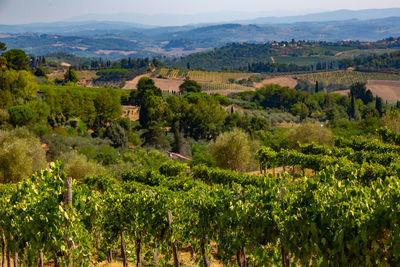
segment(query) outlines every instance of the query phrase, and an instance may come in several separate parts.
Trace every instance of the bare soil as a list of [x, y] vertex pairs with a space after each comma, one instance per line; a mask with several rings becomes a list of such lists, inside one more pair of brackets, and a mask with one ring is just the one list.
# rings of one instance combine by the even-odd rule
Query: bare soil
[[395, 102], [400, 100], [400, 81], [389, 81], [370, 80], [367, 84], [367, 89], [371, 90], [374, 96], [378, 96], [382, 98], [384, 100], [390, 102]]
[[[378, 96], [380, 97], [385, 101], [391, 102], [395, 102], [400, 100], [400, 81], [378, 80], [369, 80], [367, 84], [367, 89], [371, 90], [371, 91], [374, 96]], [[335, 91], [332, 93], [337, 93], [345, 96], [349, 95], [350, 90], [341, 90], [339, 91]]]
[[140, 75], [136, 77], [132, 80], [131, 81], [127, 81], [125, 82], [125, 86], [122, 88], [125, 89], [133, 90], [137, 89], [137, 84], [139, 80], [143, 77], [150, 77], [151, 73], [147, 73], [147, 74]]
[[136, 121], [139, 120], [139, 107], [135, 106], [122, 106], [123, 112], [122, 118], [123, 117], [128, 118], [132, 121]]

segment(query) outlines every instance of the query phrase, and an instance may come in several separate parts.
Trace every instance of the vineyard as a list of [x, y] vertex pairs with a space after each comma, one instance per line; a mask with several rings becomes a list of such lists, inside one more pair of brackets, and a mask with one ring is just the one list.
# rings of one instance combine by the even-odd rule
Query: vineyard
[[163, 68], [159, 71], [158, 75], [164, 78], [189, 78], [196, 81], [200, 82], [223, 83], [229, 83], [229, 79], [246, 79], [255, 74], [250, 73], [237, 73], [209, 71], [202, 71], [182, 69], [168, 68]]
[[[166, 161], [158, 170], [146, 171], [138, 169], [126, 170], [122, 175], [122, 181], [110, 176], [99, 175], [78, 181], [67, 178], [60, 162], [50, 163], [50, 169], [41, 171], [17, 184], [0, 185], [0, 230], [2, 234], [2, 263], [9, 262], [11, 257], [22, 266], [53, 264], [57, 266], [89, 266], [105, 260], [122, 259], [124, 267], [128, 265], [128, 261], [135, 261], [138, 266], [180, 266], [180, 252], [189, 251], [198, 266], [210, 266], [210, 259], [214, 258], [222, 264], [232, 266], [308, 265], [331, 266], [394, 266], [400, 263], [399, 201], [400, 197], [400, 135], [382, 127], [378, 132], [383, 141], [336, 138], [334, 146], [325, 146], [312, 143], [299, 146], [297, 150], [274, 151], [270, 148], [262, 147], [257, 153], [261, 171], [282, 167], [286, 172], [261, 176], [199, 166], [191, 167], [180, 162]], [[307, 177], [295, 170], [313, 170], [313, 175]]]
[[314, 73], [297, 75], [293, 78], [300, 80], [311, 82], [314, 83], [317, 81], [321, 84], [326, 85], [335, 84], [339, 84], [345, 88], [349, 88], [353, 84], [357, 82], [365, 83], [369, 80], [400, 80], [400, 76], [395, 74], [378, 73], [374, 73], [351, 71], [333, 71], [331, 72], [326, 72]]
[[255, 89], [252, 87], [244, 86], [239, 84], [217, 83], [211, 83], [203, 82], [199, 82], [199, 83], [204, 91], [214, 91], [223, 90], [242, 91], [252, 91]]

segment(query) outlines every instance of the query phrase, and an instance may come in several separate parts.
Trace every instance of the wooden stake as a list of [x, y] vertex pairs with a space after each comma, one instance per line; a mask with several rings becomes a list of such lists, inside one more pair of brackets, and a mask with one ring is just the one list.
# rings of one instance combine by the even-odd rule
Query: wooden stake
[[128, 267], [127, 259], [125, 249], [125, 245], [124, 234], [122, 230], [121, 232], [121, 252], [123, 260], [123, 267]]
[[[70, 177], [66, 177], [64, 181], [66, 189], [65, 196], [65, 206], [67, 213], [72, 207], [72, 178]], [[68, 250], [68, 251], [65, 256], [66, 263], [68, 267], [73, 267], [73, 256], [72, 252], [73, 246], [73, 240], [66, 235], [65, 236], [65, 240]], [[69, 226], [69, 222], [66, 218], [66, 227], [68, 230]]]
[[[177, 247], [175, 242], [172, 242], [173, 255], [174, 261], [174, 265], [175, 267], [179, 267], [180, 266], [180, 262], [179, 261]], [[168, 218], [169, 226], [171, 229], [172, 232], [172, 225], [173, 221], [172, 216], [172, 212], [170, 211], [168, 211]]]
[[39, 260], [38, 267], [43, 267], [44, 265], [44, 255], [42, 251], [40, 251], [39, 254]]
[[4, 232], [2, 232], [2, 237], [1, 246], [2, 250], [1, 259], [1, 266], [4, 267], [5, 267], [6, 261], [6, 257], [7, 251], [5, 237]]

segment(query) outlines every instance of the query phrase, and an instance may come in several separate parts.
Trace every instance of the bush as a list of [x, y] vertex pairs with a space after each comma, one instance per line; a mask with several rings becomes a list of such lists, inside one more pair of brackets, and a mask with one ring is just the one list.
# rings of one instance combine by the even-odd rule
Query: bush
[[210, 144], [210, 150], [212, 154], [216, 160], [217, 166], [225, 169], [229, 169], [237, 171], [243, 171], [249, 168], [252, 156], [252, 146], [251, 141], [248, 134], [241, 130], [237, 128], [229, 132], [226, 132], [218, 136], [216, 140]]
[[38, 118], [38, 114], [28, 107], [23, 105], [18, 105], [20, 106], [14, 106], [9, 109], [10, 121], [10, 122], [14, 127], [17, 126], [23, 126], [28, 125], [33, 122]]
[[180, 174], [184, 174], [187, 168], [187, 165], [179, 162], [177, 161], [171, 161], [173, 160], [163, 163], [159, 169], [160, 173], [168, 177], [177, 176]]
[[288, 135], [289, 148], [297, 148], [299, 143], [304, 144], [308, 144], [314, 142], [323, 145], [323, 144], [328, 145], [332, 144], [332, 135], [330, 129], [327, 128], [320, 124], [305, 123], [300, 126], [290, 131]]
[[99, 162], [106, 166], [110, 165], [115, 164], [118, 162], [118, 154], [116, 150], [112, 147], [108, 145], [103, 145], [96, 149], [96, 154], [95, 159]]
[[65, 170], [68, 176], [74, 179], [82, 179], [87, 176], [94, 175], [105, 172], [105, 168], [98, 163], [94, 161], [87, 159], [85, 155], [76, 153], [77, 152], [72, 151], [60, 155], [60, 159], [64, 161], [65, 165]]
[[167, 156], [164, 154], [156, 150], [145, 151], [141, 149], [134, 149], [136, 150], [131, 150], [123, 155], [123, 158], [124, 162], [128, 162], [133, 164], [135, 168], [138, 168], [148, 170], [159, 170], [159, 169], [163, 163], [169, 160]]
[[45, 152], [41, 145], [40, 140], [27, 130], [23, 128], [18, 128], [11, 131], [0, 131], [0, 183], [14, 183], [19, 181], [23, 178], [32, 175], [36, 170], [43, 169], [46, 165], [46, 159]]
[[192, 159], [191, 164], [194, 165], [205, 165], [209, 167], [215, 167], [217, 164], [216, 160], [210, 152], [207, 146], [200, 143], [195, 143], [197, 144], [193, 144], [191, 153], [192, 155]]
[[4, 124], [9, 120], [10, 116], [8, 110], [4, 109], [0, 109], [0, 125], [3, 124]]
[[106, 129], [105, 134], [104, 132], [104, 137], [110, 139], [111, 141], [112, 146], [116, 148], [121, 147], [126, 147], [128, 143], [128, 138], [127, 138], [123, 129], [119, 124], [115, 123], [111, 123]]

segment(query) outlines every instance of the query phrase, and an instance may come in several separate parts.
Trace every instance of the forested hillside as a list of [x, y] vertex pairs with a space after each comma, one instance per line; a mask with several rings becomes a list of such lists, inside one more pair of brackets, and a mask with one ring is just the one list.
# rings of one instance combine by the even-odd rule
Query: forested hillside
[[390, 38], [376, 42], [313, 42], [296, 40], [281, 42], [268, 42], [264, 44], [240, 43], [233, 43], [213, 50], [208, 52], [196, 53], [177, 60], [166, 61], [170, 64], [177, 67], [203, 68], [207, 70], [217, 70], [226, 69], [256, 72], [289, 72], [317, 70], [336, 69], [348, 67], [352, 64], [343, 59], [361, 56], [360, 58], [370, 55], [387, 53], [396, 49], [400, 49], [400, 38]]

